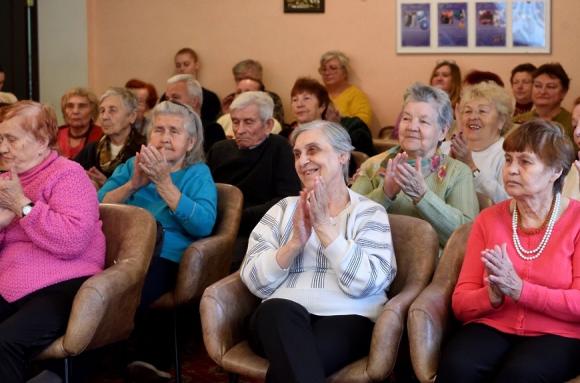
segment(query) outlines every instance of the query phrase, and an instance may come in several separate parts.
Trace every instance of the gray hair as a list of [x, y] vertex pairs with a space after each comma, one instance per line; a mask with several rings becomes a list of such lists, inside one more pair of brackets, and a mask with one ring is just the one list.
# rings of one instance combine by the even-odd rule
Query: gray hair
[[267, 92], [257, 91], [250, 91], [248, 92], [244, 92], [238, 95], [234, 100], [230, 106], [230, 113], [234, 110], [241, 109], [245, 108], [251, 105], [256, 105], [258, 108], [260, 117], [263, 122], [265, 122], [273, 117], [274, 102], [271, 97]]
[[350, 61], [348, 57], [343, 52], [336, 50], [331, 50], [333, 51], [328, 51], [323, 54], [320, 59], [320, 67], [321, 67], [328, 61], [333, 59], [337, 59], [340, 62], [341, 66], [345, 71], [347, 75], [350, 71]]
[[129, 90], [125, 88], [117, 87], [111, 87], [106, 90], [99, 98], [99, 105], [107, 98], [111, 96], [119, 96], [123, 103], [129, 114], [137, 111], [138, 107], [138, 101], [134, 93]]
[[180, 82], [186, 82], [187, 91], [190, 97], [195, 97], [199, 98], [200, 106], [203, 105], [203, 94], [201, 84], [190, 74], [178, 74], [171, 77], [167, 80], [167, 84], [174, 84]]
[[[340, 124], [325, 120], [315, 120], [305, 124], [301, 124], [295, 128], [290, 137], [290, 142], [293, 147], [299, 135], [305, 132], [320, 129], [336, 153], [343, 154], [347, 154], [350, 161], [351, 151], [355, 149], [353, 148], [350, 136], [346, 130]], [[347, 161], [343, 166], [343, 173], [345, 181], [348, 179], [349, 161]]]
[[448, 94], [444, 91], [438, 88], [419, 83], [415, 83], [407, 88], [404, 95], [403, 109], [409, 102], [424, 102], [433, 106], [437, 113], [437, 124], [441, 131], [450, 127], [453, 121], [453, 109]]
[[492, 81], [488, 81], [465, 87], [462, 92], [460, 102], [460, 112], [463, 113], [463, 109], [466, 103], [478, 98], [482, 98], [494, 104], [500, 118], [504, 119], [504, 124], [501, 131], [502, 134], [508, 131], [512, 124], [512, 115], [514, 109], [511, 96], [507, 90], [496, 83]]
[[203, 127], [201, 120], [197, 113], [191, 109], [188, 105], [172, 101], [165, 101], [158, 104], [152, 109], [151, 116], [147, 129], [147, 137], [149, 141], [155, 122], [157, 116], [164, 115], [169, 115], [181, 117], [183, 120], [183, 126], [188, 134], [189, 138], [195, 139], [194, 147], [188, 152], [186, 154], [184, 161], [184, 168], [199, 162], [204, 162], [205, 158], [204, 155], [203, 144], [204, 140]]
[[263, 68], [260, 62], [252, 59], [247, 59], [236, 63], [232, 69], [233, 77], [237, 79], [244, 77], [248, 77], [257, 80], [261, 81], [263, 76]]

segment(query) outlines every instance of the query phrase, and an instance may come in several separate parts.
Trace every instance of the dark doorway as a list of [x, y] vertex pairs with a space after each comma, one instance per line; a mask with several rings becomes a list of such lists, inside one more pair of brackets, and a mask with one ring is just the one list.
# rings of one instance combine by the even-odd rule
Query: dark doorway
[[39, 96], [38, 65], [38, 42], [37, 13], [36, 0], [0, 0], [0, 65], [5, 69], [6, 79], [3, 90], [14, 93], [18, 99], [29, 99], [38, 100]]

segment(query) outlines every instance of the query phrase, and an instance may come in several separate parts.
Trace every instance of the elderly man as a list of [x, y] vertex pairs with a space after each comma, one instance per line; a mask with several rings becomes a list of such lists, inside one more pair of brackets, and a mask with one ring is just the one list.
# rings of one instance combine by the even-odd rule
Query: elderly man
[[[174, 58], [175, 70], [175, 74], [190, 74], [198, 81], [199, 76], [200, 64], [198, 54], [192, 49], [187, 47], [181, 49], [176, 53]], [[221, 110], [221, 105], [220, 100], [216, 93], [212, 92], [212, 91], [202, 87], [203, 98], [204, 102], [201, 108], [201, 112], [200, 117], [204, 120], [213, 122], [216, 121], [220, 114]]]
[[261, 89], [258, 90], [266, 91], [271, 97], [274, 102], [274, 110], [273, 115], [276, 121], [277, 121], [281, 124], [285, 124], [284, 111], [281, 99], [277, 94], [269, 90], [265, 90], [265, 86], [263, 84], [263, 68], [260, 62], [252, 59], [247, 59], [237, 63], [232, 69], [232, 71], [236, 85], [236, 92], [228, 95], [222, 101], [222, 111], [224, 114], [229, 112], [230, 105], [231, 103], [238, 93], [237, 89], [240, 87], [240, 82], [249, 79], [251, 79], [261, 84]]
[[269, 209], [282, 198], [299, 194], [300, 183], [294, 168], [293, 153], [288, 141], [284, 138], [270, 133], [274, 124], [272, 116], [274, 104], [268, 93], [257, 91], [241, 93], [232, 103], [230, 109], [235, 140], [222, 141], [213, 146], [207, 157], [207, 163], [212, 172], [215, 182], [230, 183], [240, 188], [244, 196], [244, 208], [239, 233], [239, 237], [234, 264], [238, 266], [245, 252], [244, 242], [254, 227]]
[[[250, 91], [265, 91], [264, 86], [260, 81], [252, 78], [245, 78], [239, 80], [236, 85], [236, 90], [235, 94], [236, 96], [242, 93]], [[228, 107], [228, 111], [220, 117], [217, 121], [222, 127], [224, 131], [227, 138], [234, 138], [232, 119], [229, 110], [229, 105]], [[282, 129], [280, 122], [274, 117], [274, 125], [271, 133], [275, 134], [279, 134]], [[270, 97], [272, 97], [272, 93], [268, 93]]]
[[[167, 86], [165, 96], [169, 100], [181, 103], [189, 106], [199, 115], [200, 115], [204, 99], [202, 89], [198, 81], [194, 79], [192, 75], [188, 74], [180, 74], [173, 76], [167, 80]], [[206, 154], [213, 144], [226, 138], [222, 127], [215, 122], [202, 119], [204, 131], [204, 150]]]

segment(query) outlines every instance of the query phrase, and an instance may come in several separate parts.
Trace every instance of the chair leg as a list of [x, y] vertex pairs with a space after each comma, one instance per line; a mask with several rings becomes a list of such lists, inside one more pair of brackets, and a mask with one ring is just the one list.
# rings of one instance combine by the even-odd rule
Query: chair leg
[[239, 375], [234, 373], [230, 373], [228, 374], [229, 378], [229, 383], [238, 383], [239, 381]]
[[65, 383], [69, 383], [70, 377], [69, 378], [70, 370], [70, 364], [71, 362], [67, 356], [65, 359], [64, 357], [64, 381]]
[[175, 383], [181, 383], [181, 368], [179, 351], [178, 334], [178, 309], [176, 306], [173, 311], [173, 332], [175, 364]]

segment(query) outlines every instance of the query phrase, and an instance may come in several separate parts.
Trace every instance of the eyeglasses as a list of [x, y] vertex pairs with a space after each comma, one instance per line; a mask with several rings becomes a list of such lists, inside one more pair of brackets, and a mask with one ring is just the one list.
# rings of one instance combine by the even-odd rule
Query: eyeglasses
[[320, 74], [322, 74], [326, 72], [335, 72], [340, 70], [343, 68], [340, 66], [336, 66], [331, 65], [327, 66], [324, 66], [319, 68], [318, 70]]

